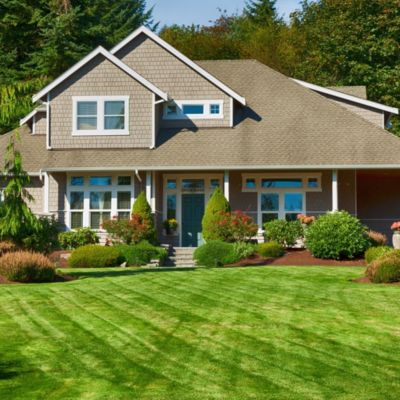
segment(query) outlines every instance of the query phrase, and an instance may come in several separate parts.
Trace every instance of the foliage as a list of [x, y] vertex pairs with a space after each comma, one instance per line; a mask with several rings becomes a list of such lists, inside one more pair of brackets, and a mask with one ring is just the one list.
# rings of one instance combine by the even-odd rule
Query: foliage
[[238, 260], [240, 260], [251, 257], [256, 251], [256, 247], [254, 244], [245, 242], [237, 242], [233, 243], [233, 251]]
[[262, 243], [258, 244], [257, 248], [257, 252], [260, 256], [268, 258], [271, 257], [275, 258], [283, 256], [285, 253], [283, 246], [276, 241], [269, 241], [271, 242]]
[[167, 219], [163, 221], [163, 226], [164, 228], [168, 233], [172, 231], [176, 231], [176, 230], [178, 227], [178, 223], [176, 219], [174, 218], [170, 218], [172, 219]]
[[385, 246], [387, 243], [387, 237], [383, 233], [372, 230], [369, 230], [367, 233], [369, 241], [371, 246]]
[[400, 221], [397, 221], [393, 223], [392, 222], [391, 229], [393, 232], [394, 233], [400, 233]]
[[[148, 226], [147, 231], [145, 237], [142, 238], [134, 242], [137, 243], [142, 240], [147, 240], [153, 243], [157, 242], [156, 241], [157, 235], [155, 227], [154, 218], [151, 207], [147, 200], [145, 193], [142, 191], [136, 199], [132, 207], [132, 219], [136, 219], [137, 221], [142, 223]], [[141, 216], [138, 219], [136, 215]]]
[[375, 283], [385, 283], [400, 282], [400, 250], [393, 250], [387, 253], [371, 262], [367, 267], [366, 274], [371, 281]]
[[50, 218], [45, 216], [43, 216], [38, 219], [38, 225], [36, 229], [30, 235], [26, 236], [23, 240], [23, 245], [30, 250], [42, 253], [48, 254], [55, 250], [59, 248], [59, 243], [58, 239], [59, 231], [59, 225], [57, 220], [53, 217]]
[[208, 241], [215, 240], [220, 240], [218, 232], [215, 232], [215, 225], [224, 218], [225, 214], [230, 212], [230, 206], [228, 201], [220, 188], [216, 188], [207, 204], [204, 215], [202, 221], [202, 228], [203, 238]]
[[365, 227], [361, 223], [358, 219], [352, 216], [348, 213], [344, 211], [328, 213], [319, 217], [305, 232], [306, 246], [314, 257], [328, 259], [351, 259], [363, 254], [369, 245]]
[[153, 243], [155, 242], [155, 229], [153, 224], [152, 226], [148, 219], [144, 219], [141, 215], [133, 213], [129, 220], [114, 218], [103, 223], [103, 227], [110, 235], [115, 243], [136, 244], [144, 240], [147, 240]]
[[194, 258], [197, 264], [197, 265], [209, 267], [216, 267], [234, 263], [240, 260], [235, 253], [233, 244], [220, 241], [210, 241], [197, 248], [194, 253]]
[[45, 256], [39, 253], [23, 251], [17, 252], [10, 252], [0, 257], [0, 274], [11, 281], [26, 283], [49, 282], [53, 281], [55, 277], [55, 268], [52, 262]]
[[59, 233], [58, 239], [60, 245], [62, 249], [71, 250], [75, 249], [82, 246], [99, 243], [99, 239], [95, 231], [94, 231], [89, 228], [79, 228], [73, 231], [63, 232]]
[[302, 224], [307, 226], [313, 223], [315, 220], [316, 219], [315, 216], [309, 216], [302, 214], [298, 214], [297, 216], [297, 220]]
[[17, 250], [17, 246], [13, 242], [9, 241], [0, 241], [0, 256], [10, 252], [14, 252]]
[[39, 227], [37, 218], [34, 216], [27, 203], [34, 200], [25, 187], [29, 184], [30, 178], [23, 168], [22, 158], [21, 154], [16, 148], [16, 142], [19, 138], [19, 134], [15, 133], [10, 138], [5, 159], [4, 170], [4, 174], [7, 184], [4, 190], [4, 199], [0, 207], [0, 237], [3, 238], [11, 239], [17, 243], [21, 243], [28, 233], [35, 232]]
[[114, 246], [120, 253], [123, 257], [127, 264], [127, 266], [140, 266], [144, 265], [149, 264], [151, 260], [156, 259], [160, 261], [160, 265], [162, 265], [168, 254], [167, 250], [164, 248], [155, 246], [146, 241], [143, 241], [139, 243], [134, 245], [126, 245], [128, 244]]
[[124, 260], [117, 248], [111, 246], [91, 245], [87, 245], [78, 248], [72, 252], [71, 256], [68, 260], [69, 267], [74, 268], [100, 268], [115, 267], [120, 265]]
[[367, 264], [369, 264], [373, 261], [392, 251], [394, 249], [388, 246], [377, 246], [375, 247], [371, 247], [365, 251], [364, 257]]
[[303, 236], [303, 228], [300, 221], [289, 221], [277, 219], [268, 222], [264, 224], [265, 233], [264, 233], [266, 241], [275, 241], [281, 245], [285, 247], [291, 247], [295, 245], [297, 240]]

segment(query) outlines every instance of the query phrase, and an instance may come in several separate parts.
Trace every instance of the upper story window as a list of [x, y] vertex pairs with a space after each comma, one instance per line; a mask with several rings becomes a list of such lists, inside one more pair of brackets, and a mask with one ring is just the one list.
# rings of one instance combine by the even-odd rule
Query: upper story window
[[73, 96], [73, 130], [72, 134], [76, 136], [107, 135], [129, 135], [129, 96]]
[[223, 100], [176, 100], [165, 105], [164, 109], [163, 118], [166, 120], [175, 120], [198, 119], [220, 119], [224, 118], [223, 111]]

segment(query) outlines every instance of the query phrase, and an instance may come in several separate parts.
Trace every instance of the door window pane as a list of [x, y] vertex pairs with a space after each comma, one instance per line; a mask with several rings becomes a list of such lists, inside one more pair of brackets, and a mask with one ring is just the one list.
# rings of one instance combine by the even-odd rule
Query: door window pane
[[279, 211], [279, 194], [277, 193], [262, 193], [261, 196], [261, 210], [264, 211]]
[[70, 208], [73, 210], [82, 210], [84, 207], [84, 193], [82, 192], [71, 192], [70, 195]]
[[174, 179], [168, 179], [167, 182], [167, 189], [173, 190], [177, 188], [176, 180]]
[[81, 101], [77, 103], [77, 130], [97, 130], [97, 102], [89, 101]]
[[93, 186], [110, 186], [112, 183], [112, 178], [109, 176], [94, 176], [90, 177], [90, 185]]
[[202, 104], [196, 104], [192, 105], [186, 104], [187, 105], [183, 105], [183, 113], [186, 114], [192, 114], [199, 115], [204, 114], [204, 105]]
[[120, 209], [130, 209], [131, 205], [131, 192], [118, 192], [117, 195], [117, 208]]
[[110, 212], [91, 212], [90, 217], [90, 225], [92, 229], [99, 229], [100, 227], [104, 222], [105, 221], [110, 220]]
[[72, 177], [71, 178], [71, 186], [83, 186], [84, 184], [84, 177], [80, 176], [74, 176]]
[[71, 212], [71, 229], [75, 229], [80, 228], [83, 226], [83, 213], [81, 212]]
[[167, 219], [176, 219], [176, 195], [174, 194], [168, 194], [167, 197]]
[[303, 194], [301, 193], [285, 193], [284, 198], [284, 203], [285, 211], [294, 211], [299, 212], [303, 210]]
[[296, 179], [292, 179], [288, 178], [290, 179], [262, 179], [261, 183], [263, 188], [301, 188], [302, 186], [302, 179], [300, 178]]
[[200, 192], [204, 191], [204, 180], [202, 179], [185, 179], [183, 180], [182, 181], [182, 190], [186, 191], [195, 192]]
[[100, 210], [104, 210], [111, 209], [111, 192], [91, 192], [90, 195], [90, 209]]
[[118, 185], [131, 185], [131, 176], [118, 176]]
[[263, 213], [262, 216], [262, 224], [273, 220], [278, 219], [278, 213]]
[[119, 130], [125, 128], [125, 101], [105, 101], [104, 106], [104, 125], [105, 129], [114, 129]]

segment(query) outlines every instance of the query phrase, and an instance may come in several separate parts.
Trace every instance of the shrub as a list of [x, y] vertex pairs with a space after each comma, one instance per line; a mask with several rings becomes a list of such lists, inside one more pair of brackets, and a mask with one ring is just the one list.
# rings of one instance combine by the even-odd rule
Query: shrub
[[155, 235], [154, 227], [150, 224], [148, 220], [143, 218], [140, 214], [133, 214], [129, 220], [122, 220], [114, 219], [106, 221], [103, 224], [104, 229], [109, 233], [115, 243], [136, 244], [144, 240], [146, 240], [154, 243]]
[[391, 252], [387, 253], [369, 264], [367, 269], [366, 274], [371, 281], [375, 283], [385, 283], [400, 282], [400, 250], [392, 250]]
[[234, 252], [234, 246], [233, 244], [220, 241], [211, 241], [197, 248], [194, 253], [194, 258], [198, 265], [209, 267], [223, 266], [224, 265], [234, 263], [239, 260], [237, 256]]
[[261, 243], [257, 246], [257, 252], [260, 256], [268, 258], [271, 257], [275, 258], [283, 256], [285, 253], [285, 251], [282, 245], [275, 241], [269, 241], [271, 242]]
[[9, 241], [0, 241], [0, 256], [1, 256], [7, 253], [16, 251], [17, 250], [17, 246], [13, 242]]
[[55, 277], [55, 268], [52, 262], [45, 256], [39, 253], [37, 253], [24, 251], [14, 252], [15, 253], [10, 252], [0, 257], [0, 274], [11, 281], [26, 283], [51, 282]]
[[124, 260], [117, 248], [113, 247], [96, 245], [87, 245], [75, 249], [68, 260], [69, 267], [74, 268], [96, 268], [115, 267], [120, 265]]
[[96, 232], [88, 228], [80, 228], [74, 231], [64, 232], [59, 233], [58, 237], [61, 248], [69, 250], [75, 249], [79, 247], [91, 244], [95, 244], [99, 242]]
[[314, 257], [328, 259], [351, 259], [360, 255], [368, 248], [368, 239], [366, 233], [366, 229], [357, 218], [353, 217], [348, 213], [343, 211], [328, 213], [319, 217], [313, 224], [309, 226], [305, 233], [306, 242], [306, 246], [310, 251]]
[[373, 230], [369, 230], [367, 233], [370, 243], [371, 246], [385, 246], [387, 243], [387, 236], [379, 232]]
[[228, 201], [220, 188], [216, 188], [207, 204], [204, 215], [202, 221], [202, 229], [203, 237], [206, 241], [221, 240], [220, 233], [215, 230], [215, 226], [219, 221], [223, 219], [226, 214], [230, 212], [230, 206]]
[[144, 192], [141, 192], [135, 201], [132, 207], [132, 217], [135, 215], [139, 215], [142, 221], [148, 225], [147, 231], [146, 238], [143, 238], [155, 244], [157, 238], [153, 215], [152, 212], [151, 207], [147, 200]]
[[148, 264], [151, 260], [156, 259], [160, 261], [161, 265], [169, 253], [167, 251], [165, 248], [155, 246], [146, 241], [140, 243], [135, 245], [128, 245], [124, 244], [115, 246], [115, 247], [119, 252], [126, 262], [128, 266], [139, 266]]
[[277, 219], [268, 222], [264, 224], [265, 233], [264, 234], [266, 241], [274, 241], [285, 247], [290, 247], [295, 245], [297, 240], [303, 236], [303, 228], [300, 221], [289, 221]]
[[233, 244], [233, 251], [238, 260], [241, 260], [249, 257], [253, 255], [256, 251], [256, 247], [254, 244], [243, 242], [237, 242]]
[[375, 260], [392, 251], [394, 249], [388, 246], [379, 246], [377, 247], [371, 247], [365, 252], [364, 257], [367, 264], [368, 264]]
[[59, 234], [59, 225], [57, 220], [53, 217], [49, 218], [45, 216], [38, 218], [38, 224], [36, 229], [30, 235], [23, 239], [23, 245], [30, 250], [34, 251], [48, 254], [60, 247], [58, 236]]

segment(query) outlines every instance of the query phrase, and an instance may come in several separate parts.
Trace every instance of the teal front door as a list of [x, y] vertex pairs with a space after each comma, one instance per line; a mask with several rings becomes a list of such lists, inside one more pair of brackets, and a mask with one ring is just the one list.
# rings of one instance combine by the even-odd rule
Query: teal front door
[[202, 230], [201, 222], [203, 217], [204, 211], [205, 202], [204, 198], [204, 194], [182, 194], [182, 247], [196, 247], [202, 244], [201, 232]]

